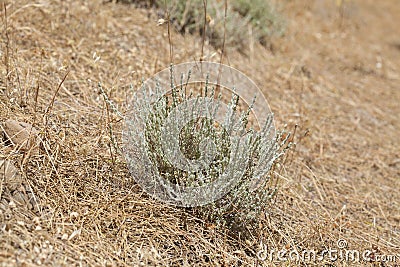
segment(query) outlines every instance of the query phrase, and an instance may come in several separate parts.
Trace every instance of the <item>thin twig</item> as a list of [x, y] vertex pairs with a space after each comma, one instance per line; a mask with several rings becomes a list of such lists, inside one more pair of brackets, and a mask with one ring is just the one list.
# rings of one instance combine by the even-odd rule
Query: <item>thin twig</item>
[[5, 83], [6, 89], [6, 93], [8, 96], [8, 88], [9, 78], [10, 68], [9, 64], [10, 48], [10, 40], [8, 31], [8, 27], [7, 8], [5, 1], [3, 4], [4, 8], [4, 24], [6, 40], [6, 49], [5, 58], [6, 76]]
[[173, 64], [173, 46], [171, 32], [171, 22], [170, 13], [167, 7], [166, 0], [164, 2], [166, 9], [167, 17], [168, 35], [169, 44], [170, 64]]
[[225, 0], [224, 3], [224, 29], [223, 42], [221, 50], [220, 63], [221, 64], [223, 64], [223, 57], [225, 49], [226, 35], [226, 28], [227, 12], [228, 4], [227, 0]]
[[48, 114], [51, 110], [55, 101], [55, 99], [62, 85], [66, 79], [70, 71], [68, 70], [67, 72], [60, 83], [59, 84], [57, 88], [49, 105], [46, 109], [45, 114]]
[[43, 66], [43, 62], [44, 52], [42, 49], [40, 60], [40, 63], [38, 76], [37, 81], [37, 85], [35, 93], [34, 102], [35, 100], [34, 107], [34, 111], [36, 114], [37, 108], [38, 98], [39, 94], [41, 79], [41, 75]]
[[204, 48], [206, 33], [207, 15], [207, 0], [203, 0], [204, 14], [204, 21], [203, 28], [202, 39], [201, 54], [200, 61], [201, 63], [204, 59]]
[[228, 4], [227, 0], [225, 0], [224, 3], [224, 29], [223, 42], [221, 50], [219, 71], [218, 72], [218, 76], [216, 88], [215, 93], [216, 91], [216, 95], [218, 95], [220, 87], [219, 85], [220, 83], [223, 60], [223, 57], [225, 49], [226, 33], [226, 24], [227, 14]]

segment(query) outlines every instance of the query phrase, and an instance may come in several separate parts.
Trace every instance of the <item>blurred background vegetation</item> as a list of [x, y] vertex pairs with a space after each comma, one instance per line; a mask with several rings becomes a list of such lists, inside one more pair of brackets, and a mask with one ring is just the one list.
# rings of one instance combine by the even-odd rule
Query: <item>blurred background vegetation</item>
[[285, 27], [285, 21], [278, 11], [279, 7], [267, 0], [232, 0], [228, 1], [218, 0], [133, 0], [117, 0], [119, 2], [135, 4], [141, 7], [154, 8], [159, 9], [159, 17], [167, 22], [169, 16], [171, 24], [182, 34], [187, 34], [187, 33], [204, 35], [205, 29], [205, 40], [216, 48], [221, 50], [223, 45], [230, 48], [235, 48], [244, 53], [250, 42], [258, 42], [267, 47], [272, 36], [280, 36], [284, 33]]

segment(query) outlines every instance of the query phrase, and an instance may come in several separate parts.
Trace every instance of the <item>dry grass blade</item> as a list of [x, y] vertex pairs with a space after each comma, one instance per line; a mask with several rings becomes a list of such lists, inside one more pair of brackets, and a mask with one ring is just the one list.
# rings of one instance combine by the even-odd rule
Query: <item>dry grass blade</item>
[[46, 114], [50, 113], [52, 108], [53, 108], [54, 102], [59, 91], [62, 85], [66, 79], [70, 71], [67, 71], [63, 78], [56, 89], [56, 91], [55, 91], [53, 96], [48, 106], [45, 111], [45, 115]]

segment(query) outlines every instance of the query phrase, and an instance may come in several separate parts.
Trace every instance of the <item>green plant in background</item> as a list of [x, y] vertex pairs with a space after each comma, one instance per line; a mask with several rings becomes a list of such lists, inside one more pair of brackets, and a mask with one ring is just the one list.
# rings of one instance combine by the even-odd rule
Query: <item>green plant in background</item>
[[[211, 44], [219, 48], [223, 44], [224, 31], [226, 31], [225, 38], [226, 46], [242, 48], [246, 45], [251, 34], [253, 39], [258, 40], [264, 44], [268, 42], [268, 38], [275, 34], [282, 34], [284, 31], [284, 22], [274, 6], [270, 4], [267, 0], [254, 0], [250, 1], [242, 0], [233, 0], [228, 2], [226, 21], [225, 20], [225, 14], [224, 1], [212, 1], [207, 1], [207, 12], [208, 16], [207, 35]], [[192, 32], [197, 31], [202, 34], [204, 22], [204, 4], [203, 0], [191, 0], [187, 1], [179, 0], [157, 0], [158, 5], [168, 10], [172, 21], [181, 32]]]
[[[225, 19], [225, 1], [211, 0], [206, 1], [200, 0], [148, 0], [148, 4], [157, 6], [168, 12], [172, 23], [181, 33], [198, 33], [203, 35], [205, 19], [204, 11], [204, 3], [207, 2], [206, 31], [206, 36], [209, 43], [217, 48], [221, 48], [224, 43], [228, 47], [238, 48], [240, 50], [246, 50], [250, 38], [257, 40], [265, 45], [273, 35], [280, 35], [284, 33], [285, 24], [283, 19], [277, 10], [277, 7], [273, 5], [267, 0], [253, 0], [249, 1], [243, 0], [231, 0], [227, 2], [227, 13]], [[132, 0], [132, 2], [142, 6], [145, 0]]]
[[267, 38], [275, 34], [279, 35], [283, 34], [284, 30], [284, 22], [282, 18], [279, 13], [274, 6], [265, 0], [253, 0], [249, 1], [243, 0], [235, 0], [231, 2], [233, 10], [239, 13], [243, 17], [247, 19], [254, 29], [256, 38], [264, 43], [267, 39]]

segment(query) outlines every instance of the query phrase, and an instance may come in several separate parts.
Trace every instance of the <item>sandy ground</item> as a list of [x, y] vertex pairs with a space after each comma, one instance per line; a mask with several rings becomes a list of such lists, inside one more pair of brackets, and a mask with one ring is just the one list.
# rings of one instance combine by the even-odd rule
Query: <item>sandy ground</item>
[[[342, 17], [334, 1], [293, 1], [282, 3], [282, 12], [287, 21], [286, 35], [272, 39], [271, 50], [249, 41], [249, 50], [244, 54], [229, 48], [223, 62], [244, 72], [262, 88], [276, 116], [277, 127], [292, 130], [298, 125], [294, 139], [296, 145], [277, 174], [280, 189], [260, 223], [261, 235], [248, 240], [231, 239], [227, 232], [197, 218], [185, 210], [164, 205], [150, 198], [132, 181], [123, 158], [118, 149], [123, 121], [108, 108], [99, 90], [98, 82], [122, 112], [126, 111], [131, 83], [135, 89], [141, 80], [168, 66], [170, 49], [166, 25], [157, 26], [157, 17], [149, 10], [137, 9], [133, 6], [99, 1], [7, 1], [7, 16], [2, 3], [1, 41], [0, 121], [14, 120], [34, 125], [37, 148], [28, 150], [5, 141], [0, 144], [0, 165], [13, 164], [0, 177], [0, 260], [2, 266], [70, 265], [115, 266], [271, 266], [271, 262], [259, 260], [256, 255], [266, 243], [269, 249], [308, 250], [338, 249], [338, 240], [346, 241], [346, 249], [371, 252], [377, 261], [380, 255], [398, 255], [391, 261], [354, 263], [342, 259], [334, 262], [325, 261], [332, 266], [398, 266], [400, 262], [400, 142], [398, 136], [400, 128], [400, 38], [398, 26], [400, 22], [400, 4], [397, 0], [377, 1], [346, 1]], [[172, 32], [173, 61], [177, 63], [199, 59], [201, 52], [201, 37], [183, 36]], [[276, 266], [321, 266], [323, 262], [276, 262]], [[206, 44], [204, 56], [208, 60], [219, 61], [219, 52]]]

